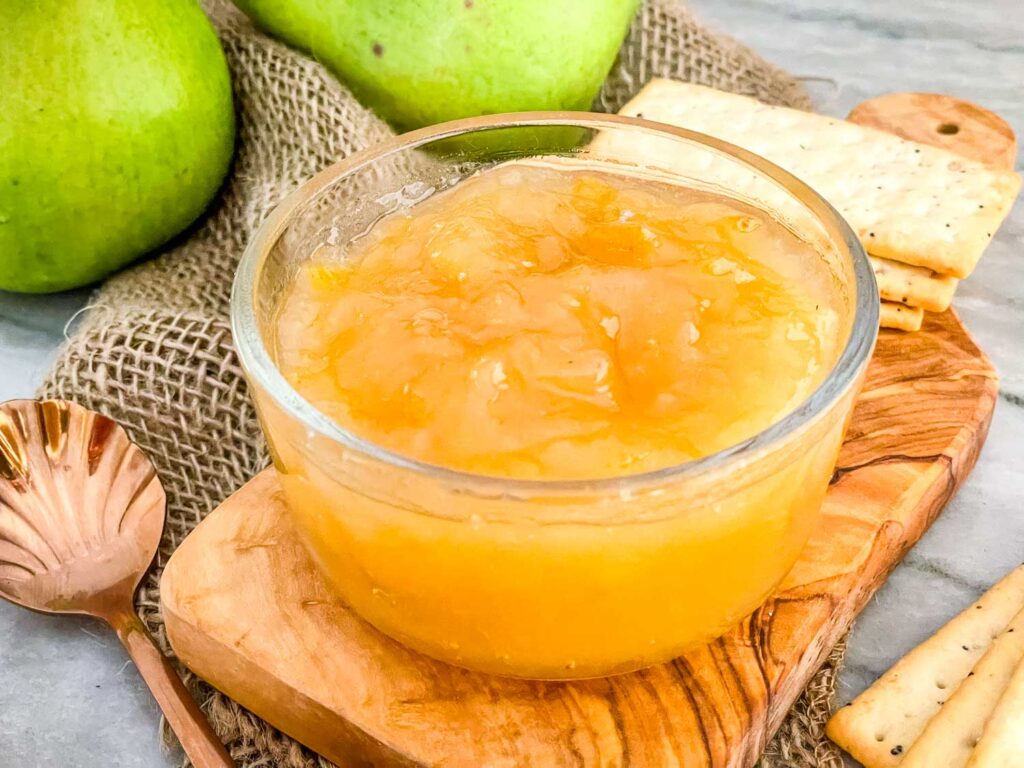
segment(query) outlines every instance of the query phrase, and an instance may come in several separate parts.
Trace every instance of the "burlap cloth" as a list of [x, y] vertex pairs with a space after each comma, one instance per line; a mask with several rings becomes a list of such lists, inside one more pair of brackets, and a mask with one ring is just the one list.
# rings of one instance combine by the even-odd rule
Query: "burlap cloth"
[[[114, 277], [98, 290], [39, 391], [42, 396], [71, 399], [116, 418], [153, 459], [168, 493], [168, 525], [156, 565], [138, 594], [138, 611], [165, 651], [169, 652], [158, 604], [158, 578], [169, 555], [204, 515], [268, 463], [267, 453], [232, 345], [228, 316], [229, 292], [236, 263], [257, 225], [289, 190], [325, 166], [390, 134], [390, 129], [365, 108], [320, 65], [257, 32], [244, 17], [221, 0], [210, 0], [206, 7], [219, 30], [233, 77], [239, 124], [238, 151], [231, 177], [206, 218], [189, 234], [158, 257]], [[774, 103], [807, 106], [806, 94], [794, 80], [733, 41], [708, 32], [672, 0], [649, 0], [635, 23], [595, 108], [614, 112], [652, 76], [667, 76], [749, 94]], [[328, 765], [257, 717], [193, 677], [188, 682], [239, 765], [302, 768]], [[810, 684], [763, 757], [763, 766], [840, 766], [841, 762], [822, 732], [834, 690], [841, 651], [836, 651]]]

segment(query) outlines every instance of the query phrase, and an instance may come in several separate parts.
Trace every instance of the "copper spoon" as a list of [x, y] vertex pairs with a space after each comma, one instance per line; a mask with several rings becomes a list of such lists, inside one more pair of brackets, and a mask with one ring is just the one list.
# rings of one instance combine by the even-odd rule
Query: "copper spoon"
[[234, 764], [197, 705], [164, 655], [157, 648], [134, 610], [133, 596], [158, 549], [165, 518], [165, 494], [151, 462], [115, 421], [70, 402], [17, 400], [0, 404], [0, 596], [33, 611], [80, 614], [101, 618], [114, 629], [196, 768], [225, 768]]

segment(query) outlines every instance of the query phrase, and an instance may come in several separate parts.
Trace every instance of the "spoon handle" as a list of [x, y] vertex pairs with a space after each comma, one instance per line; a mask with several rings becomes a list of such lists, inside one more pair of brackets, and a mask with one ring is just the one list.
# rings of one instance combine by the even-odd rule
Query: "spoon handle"
[[234, 764], [204, 715], [165, 656], [159, 651], [145, 627], [133, 610], [118, 614], [109, 621], [152, 693], [168, 722], [178, 738], [187, 756], [196, 768], [234, 768]]

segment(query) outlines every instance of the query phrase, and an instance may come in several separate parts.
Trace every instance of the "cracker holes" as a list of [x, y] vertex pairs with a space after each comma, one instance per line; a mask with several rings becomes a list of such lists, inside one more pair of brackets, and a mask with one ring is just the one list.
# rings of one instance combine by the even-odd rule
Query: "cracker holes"
[[959, 125], [947, 122], [938, 125], [936, 129], [937, 133], [944, 135], [956, 135], [960, 129]]

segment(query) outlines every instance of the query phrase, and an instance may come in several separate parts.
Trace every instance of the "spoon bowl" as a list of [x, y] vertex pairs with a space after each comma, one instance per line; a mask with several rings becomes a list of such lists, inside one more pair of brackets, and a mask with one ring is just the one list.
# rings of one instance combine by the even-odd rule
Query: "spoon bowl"
[[48, 613], [75, 613], [106, 617], [119, 611], [134, 593], [157, 551], [164, 523], [165, 495], [152, 463], [113, 420], [67, 401], [11, 401], [0, 406], [0, 596], [24, 607]]
[[165, 519], [166, 497], [152, 462], [115, 421], [76, 404], [59, 400], [16, 400], [0, 404], [0, 597], [26, 608], [47, 613], [90, 615], [104, 620], [115, 630], [161, 707], [191, 761], [199, 768], [233, 766], [231, 760], [171, 665], [154, 644], [134, 610], [133, 596], [158, 550]]

